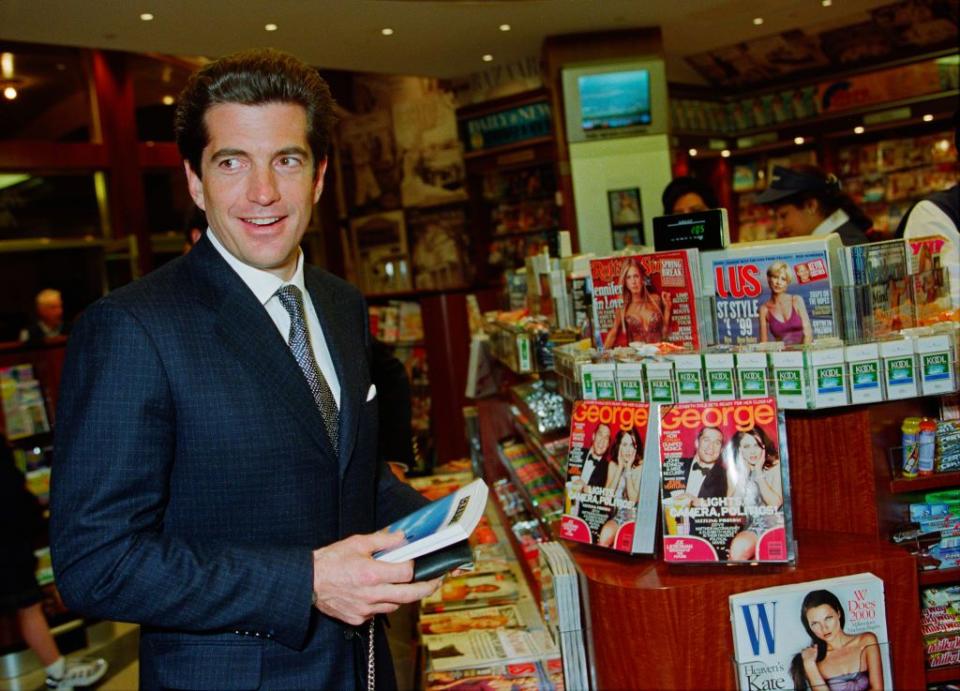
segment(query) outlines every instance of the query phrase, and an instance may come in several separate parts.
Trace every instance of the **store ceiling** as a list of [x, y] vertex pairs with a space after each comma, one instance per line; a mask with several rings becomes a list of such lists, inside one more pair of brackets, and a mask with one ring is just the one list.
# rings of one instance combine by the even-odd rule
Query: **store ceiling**
[[[287, 50], [317, 66], [332, 69], [454, 78], [462, 77], [538, 55], [545, 36], [650, 26], [662, 26], [669, 81], [696, 84], [705, 83], [683, 57], [796, 28], [827, 25], [844, 26], [867, 18], [867, 10], [886, 4], [890, 0], [834, 0], [825, 8], [821, 0], [671, 0], [284, 0], [238, 2], [231, 0], [67, 0], [0, 0], [0, 39], [178, 55], [215, 56], [250, 47], [271, 46]], [[141, 21], [140, 13], [153, 13], [153, 21]], [[275, 32], [264, 31], [267, 23], [277, 24]], [[394, 29], [393, 36], [382, 36], [382, 28]], [[483, 62], [483, 54], [493, 55], [493, 62]], [[510, 24], [511, 31], [500, 31], [500, 24]]]

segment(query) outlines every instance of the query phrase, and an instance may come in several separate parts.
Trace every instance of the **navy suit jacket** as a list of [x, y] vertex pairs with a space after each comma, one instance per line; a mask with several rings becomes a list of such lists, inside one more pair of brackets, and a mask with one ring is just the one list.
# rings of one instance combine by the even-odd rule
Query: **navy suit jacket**
[[[305, 267], [305, 282], [317, 312], [341, 386], [339, 454], [334, 453], [308, 385], [291, 352], [263, 306], [205, 237], [189, 254], [93, 304], [75, 326], [68, 348], [59, 398], [52, 490], [51, 547], [58, 587], [67, 605], [82, 614], [141, 623], [141, 688], [245, 689], [252, 688], [352, 688], [364, 663], [354, 629], [312, 608], [313, 550], [355, 533], [371, 533], [426, 502], [377, 461], [377, 399], [366, 400], [371, 385], [366, 307], [357, 289], [318, 268]], [[378, 633], [378, 685], [394, 678], [382, 632]]]

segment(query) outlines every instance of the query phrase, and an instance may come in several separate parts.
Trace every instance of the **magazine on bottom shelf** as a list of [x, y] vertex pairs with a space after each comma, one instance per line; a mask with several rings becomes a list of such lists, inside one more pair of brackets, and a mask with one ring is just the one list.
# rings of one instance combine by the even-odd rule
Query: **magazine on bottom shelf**
[[490, 607], [480, 607], [473, 609], [458, 610], [450, 612], [421, 613], [418, 625], [419, 631], [422, 636], [469, 632], [471, 631], [495, 629], [523, 629], [527, 628], [527, 622], [515, 604]]
[[648, 429], [651, 409], [647, 403], [607, 401], [576, 401], [571, 415], [567, 478], [565, 488], [565, 512], [561, 519], [560, 534], [563, 538], [625, 552], [650, 554], [654, 552], [658, 504], [658, 472], [656, 435], [651, 435]]
[[635, 342], [650, 343], [668, 342], [686, 349], [698, 350], [704, 342], [697, 310], [697, 297], [700, 292], [699, 253], [695, 248], [639, 255], [616, 256], [590, 260], [590, 270], [592, 275], [594, 328], [599, 334], [599, 346], [606, 349]]
[[775, 689], [779, 690], [892, 688], [892, 673], [885, 610], [883, 580], [870, 573], [860, 574], [773, 587], [731, 595], [729, 600], [738, 683], [740, 690]]
[[734, 244], [724, 250], [701, 253], [705, 296], [713, 296], [717, 343], [735, 345], [777, 341], [787, 344], [809, 343], [818, 338], [839, 335], [840, 309], [835, 305], [834, 288], [840, 284], [842, 260], [840, 253], [842, 246], [836, 233], [821, 237]]
[[481, 689], [508, 689], [512, 691], [565, 691], [561, 659], [557, 657], [546, 661], [493, 665], [491, 666], [445, 672], [428, 672], [426, 676], [425, 691], [477, 691]]
[[559, 654], [559, 650], [545, 630], [533, 631], [503, 628], [492, 630], [475, 630], [459, 633], [426, 635], [422, 637], [422, 644], [425, 649], [428, 669], [435, 671], [443, 671], [514, 662], [530, 662], [555, 657]]
[[794, 558], [789, 492], [789, 470], [784, 419], [772, 397], [742, 400], [681, 403], [661, 408], [659, 443], [661, 470], [664, 560], [669, 563], [727, 562], [790, 562]]

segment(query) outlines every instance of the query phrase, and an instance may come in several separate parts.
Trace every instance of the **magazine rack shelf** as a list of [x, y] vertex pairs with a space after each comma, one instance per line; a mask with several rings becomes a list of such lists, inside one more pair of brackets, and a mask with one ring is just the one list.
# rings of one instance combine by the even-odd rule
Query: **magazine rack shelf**
[[956, 568], [938, 569], [932, 570], [920, 571], [918, 577], [919, 583], [921, 587], [951, 584], [960, 582], [960, 567]]
[[928, 684], [954, 682], [960, 680], [960, 665], [951, 665], [927, 670], [926, 678]]
[[[788, 411], [787, 436], [790, 448], [792, 501], [798, 547], [796, 566], [670, 567], [657, 559], [628, 557], [581, 545], [567, 544], [585, 580], [590, 643], [598, 688], [736, 689], [733, 668], [722, 663], [733, 653], [727, 596], [751, 589], [869, 571], [884, 579], [895, 688], [920, 689], [936, 677], [927, 675], [921, 643], [918, 588], [925, 574], [918, 574], [916, 559], [903, 548], [887, 542], [892, 527], [903, 522], [909, 496], [893, 492], [886, 449], [898, 443], [900, 423], [904, 417], [936, 414], [937, 398], [923, 398], [818, 411]], [[496, 440], [517, 432], [505, 397], [478, 401], [484, 470], [489, 480], [504, 475], [496, 450]]]

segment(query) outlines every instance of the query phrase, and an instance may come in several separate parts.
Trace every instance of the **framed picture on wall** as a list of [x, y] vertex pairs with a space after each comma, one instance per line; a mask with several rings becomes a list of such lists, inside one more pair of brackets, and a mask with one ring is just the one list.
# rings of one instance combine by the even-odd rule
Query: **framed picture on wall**
[[621, 249], [627, 245], [643, 245], [644, 239], [643, 218], [639, 188], [635, 187], [608, 191], [608, 204], [614, 249]]

